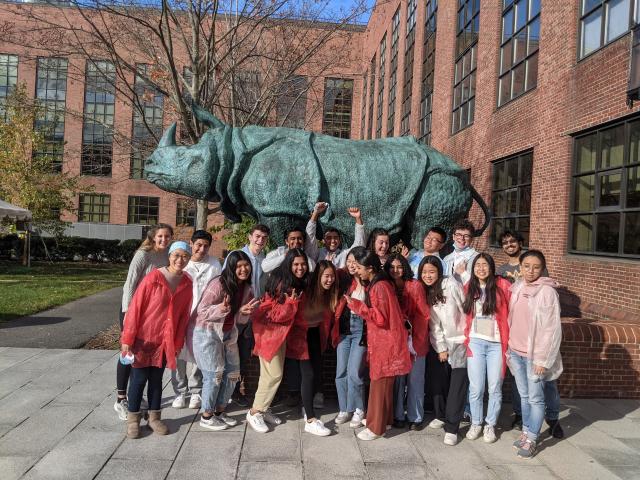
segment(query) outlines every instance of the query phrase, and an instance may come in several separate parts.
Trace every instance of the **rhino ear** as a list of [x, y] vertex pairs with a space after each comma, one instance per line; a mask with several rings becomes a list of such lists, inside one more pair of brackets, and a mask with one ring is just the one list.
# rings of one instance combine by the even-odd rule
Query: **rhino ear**
[[157, 147], [167, 147], [176, 146], [176, 123], [173, 123], [165, 132], [159, 142]]
[[211, 128], [222, 128], [226, 125], [214, 115], [198, 105], [194, 102], [192, 105], [192, 111], [194, 115], [197, 120]]

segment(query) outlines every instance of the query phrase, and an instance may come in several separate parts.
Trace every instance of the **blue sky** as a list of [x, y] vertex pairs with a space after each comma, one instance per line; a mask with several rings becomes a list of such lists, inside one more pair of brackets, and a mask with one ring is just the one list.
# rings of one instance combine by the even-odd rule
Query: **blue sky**
[[[340, 16], [341, 12], [345, 12], [350, 11], [356, 4], [361, 3], [357, 0], [329, 0], [326, 10], [326, 14], [323, 14], [324, 17], [329, 17], [333, 15]], [[365, 0], [368, 8], [367, 12], [359, 17], [358, 21], [365, 23], [367, 22], [371, 11], [375, 3], [375, 0]]]

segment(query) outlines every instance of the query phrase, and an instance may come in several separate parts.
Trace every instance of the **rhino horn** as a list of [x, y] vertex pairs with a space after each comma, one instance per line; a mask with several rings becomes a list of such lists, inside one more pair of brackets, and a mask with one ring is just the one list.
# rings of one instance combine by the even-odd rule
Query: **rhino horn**
[[176, 146], [176, 123], [173, 123], [165, 132], [159, 142], [158, 147], [167, 147]]
[[226, 125], [214, 115], [198, 105], [194, 102], [192, 105], [192, 109], [193, 113], [197, 120], [211, 128], [222, 128]]

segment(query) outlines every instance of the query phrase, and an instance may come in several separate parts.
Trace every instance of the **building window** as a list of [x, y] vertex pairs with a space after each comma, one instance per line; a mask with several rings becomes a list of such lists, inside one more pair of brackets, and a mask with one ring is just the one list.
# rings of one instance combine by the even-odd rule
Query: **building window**
[[86, 66], [84, 116], [81, 163], [81, 175], [104, 176], [110, 176], [112, 169], [112, 152], [115, 97], [115, 86], [116, 74], [114, 65], [110, 62], [88, 60]]
[[353, 86], [353, 80], [349, 79], [325, 78], [323, 123], [322, 133], [345, 139], [351, 138], [351, 121]]
[[425, 25], [423, 45], [422, 71], [421, 80], [420, 132], [419, 140], [429, 145], [431, 141], [433, 90], [434, 83], [435, 63], [436, 30], [437, 18], [437, 0], [427, 0], [425, 11]]
[[236, 119], [240, 125], [260, 124], [262, 120], [260, 109], [255, 108], [261, 101], [263, 76], [257, 71], [238, 71], [235, 75], [232, 83], [234, 96], [233, 95]]
[[408, 135], [410, 132], [410, 122], [413, 80], [414, 50], [417, 0], [409, 0], [407, 4], [407, 17], [404, 64], [403, 89], [401, 129], [401, 135]]
[[391, 57], [390, 62], [390, 78], [388, 102], [387, 133], [386, 137], [392, 137], [394, 133], [395, 113], [396, 98], [397, 78], [398, 50], [399, 30], [400, 11], [399, 7], [392, 19]]
[[78, 222], [109, 223], [110, 211], [110, 195], [106, 194], [80, 194], [79, 197]]
[[164, 97], [148, 80], [151, 73], [151, 66], [146, 64], [138, 64], [134, 82], [134, 97], [132, 131], [132, 146], [130, 162], [130, 179], [144, 179], [144, 160], [153, 152], [158, 139], [162, 136], [163, 118], [163, 105]]
[[504, 0], [505, 6], [502, 17], [502, 41], [500, 49], [500, 67], [498, 105], [502, 105], [536, 87], [537, 83], [538, 61], [538, 52], [540, 32], [540, 0]]
[[0, 117], [6, 122], [7, 118], [7, 114], [5, 105], [6, 97], [8, 97], [17, 83], [18, 73], [18, 55], [0, 54]]
[[578, 136], [574, 139], [574, 159], [569, 252], [640, 258], [640, 119], [636, 118]]
[[190, 199], [178, 199], [176, 209], [176, 226], [184, 226], [195, 227], [196, 221], [196, 205], [194, 200]]
[[382, 117], [384, 97], [386, 61], [386, 32], [380, 44], [379, 68], [378, 73], [378, 91], [376, 119], [376, 138], [381, 138], [382, 130]]
[[280, 93], [276, 102], [277, 125], [293, 128], [304, 129], [306, 125], [307, 79], [305, 76], [295, 75], [286, 80], [280, 88]]
[[581, 0], [580, 32], [580, 59], [627, 33], [634, 23], [640, 23], [640, 2], [636, 0]]
[[367, 104], [366, 106], [367, 98], [368, 74], [368, 72], [365, 72], [363, 79], [362, 99], [361, 108], [361, 124], [360, 139], [364, 139], [366, 130], [366, 120]]
[[40, 107], [35, 122], [35, 129], [43, 134], [44, 142], [40, 151], [33, 151], [34, 158], [46, 156], [50, 158], [53, 171], [58, 172], [62, 171], [64, 144], [65, 110], [68, 60], [63, 58], [38, 58], [37, 63], [36, 82], [36, 98]]
[[133, 196], [128, 196], [128, 216], [127, 223], [131, 224], [154, 225], [158, 223], [159, 215], [159, 197]]
[[373, 136], [373, 115], [375, 92], [374, 94], [375, 86], [376, 57], [375, 53], [371, 61], [369, 70], [370, 74], [369, 83], [369, 94], [368, 117], [368, 133], [367, 138], [372, 140]]
[[475, 77], [477, 58], [477, 43], [479, 28], [480, 0], [458, 0], [456, 47], [456, 58], [454, 80], [452, 126], [452, 133], [456, 133], [473, 123], [475, 107]]
[[495, 247], [498, 243], [498, 238], [503, 231], [508, 229], [520, 232], [524, 239], [524, 244], [528, 246], [529, 236], [532, 168], [533, 152], [529, 151], [518, 155], [499, 160], [493, 163], [492, 207], [493, 213], [493, 227], [491, 235], [491, 242]]

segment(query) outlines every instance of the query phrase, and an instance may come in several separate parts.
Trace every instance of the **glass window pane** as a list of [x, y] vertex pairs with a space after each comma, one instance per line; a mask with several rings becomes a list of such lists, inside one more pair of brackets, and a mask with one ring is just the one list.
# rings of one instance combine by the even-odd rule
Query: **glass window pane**
[[521, 217], [517, 219], [517, 223], [516, 230], [522, 235], [523, 239], [523, 246], [529, 246], [529, 242], [530, 220], [528, 216], [526, 217]]
[[571, 247], [574, 250], [587, 252], [592, 250], [593, 223], [593, 219], [592, 215], [577, 215], [573, 217], [573, 231]]
[[524, 184], [531, 183], [532, 173], [532, 157], [533, 157], [531, 153], [521, 156], [520, 159], [520, 184]]
[[493, 181], [494, 189], [504, 189], [506, 186], [505, 168], [505, 162], [500, 162], [493, 165]]
[[519, 188], [519, 196], [518, 215], [530, 215], [531, 193], [531, 186], [527, 186]]
[[496, 192], [493, 196], [493, 212], [495, 216], [500, 217], [505, 215], [505, 201], [504, 197], [503, 192]]
[[526, 89], [527, 91], [536, 87], [537, 85], [538, 61], [538, 53], [536, 53], [526, 61], [527, 65], [526, 72]]
[[589, 212], [594, 210], [595, 206], [595, 175], [586, 175], [574, 179], [574, 210], [580, 212]]
[[601, 44], [601, 30], [602, 8], [600, 8], [583, 20], [582, 25], [581, 56], [584, 56], [599, 48]]
[[503, 42], [509, 38], [510, 38], [513, 33], [513, 16], [514, 10], [510, 9], [503, 17], [503, 31], [502, 40]]
[[602, 3], [603, 0], [583, 0], [583, 4], [582, 13], [583, 15], [590, 10], [596, 6]]
[[621, 166], [623, 162], [624, 152], [624, 124], [605, 130], [601, 132], [601, 168], [607, 168]]
[[634, 255], [640, 255], [640, 212], [630, 212], [625, 214], [624, 248], [622, 253]]
[[629, 123], [630, 134], [629, 157], [629, 162], [631, 164], [640, 162], [640, 120]]
[[531, 55], [530, 54], [537, 50], [539, 45], [540, 29], [540, 20], [539, 18], [534, 21], [530, 23], [527, 29], [528, 31], [528, 45], [527, 54]]
[[580, 173], [595, 170], [596, 162], [596, 143], [597, 137], [595, 133], [587, 136], [581, 137], [576, 140], [577, 160], [576, 173]]
[[526, 57], [527, 47], [527, 34], [526, 30], [522, 30], [521, 32], [517, 34], [514, 40], [515, 44], [514, 45], [514, 64], [522, 60]]
[[619, 171], [615, 173], [600, 175], [600, 190], [599, 207], [605, 207], [616, 206], [620, 205], [621, 185], [622, 175]]
[[506, 209], [505, 213], [508, 215], [513, 215], [517, 214], [517, 210], [518, 190], [516, 189], [513, 189], [505, 191], [505, 209]]
[[597, 214], [597, 224], [596, 251], [607, 253], [618, 253], [620, 221], [620, 213]]
[[511, 40], [504, 44], [504, 45], [501, 49], [501, 66], [500, 70], [501, 74], [510, 69], [512, 64], [512, 60], [513, 56], [512, 47], [514, 40]]
[[529, 20], [536, 16], [540, 11], [540, 0], [530, 0]]
[[525, 89], [525, 81], [526, 65], [527, 64], [523, 63], [516, 67], [513, 71], [512, 97], [515, 97], [523, 93]]
[[528, 13], [528, 0], [520, 0], [515, 4], [516, 14], [516, 18], [515, 31], [517, 31], [526, 25]]
[[499, 104], [501, 105], [509, 101], [511, 97], [511, 74], [509, 73], [500, 79], [499, 92]]
[[640, 167], [634, 167], [627, 170], [627, 182], [626, 205], [627, 208], [635, 208], [640, 207]]
[[606, 41], [609, 42], [625, 32], [629, 29], [629, 17], [630, 11], [629, 4], [629, 0], [612, 0], [607, 3], [607, 16], [606, 37]]
[[510, 160], [506, 162], [506, 180], [507, 186], [512, 186], [518, 184], [518, 162], [517, 157], [516, 159]]

